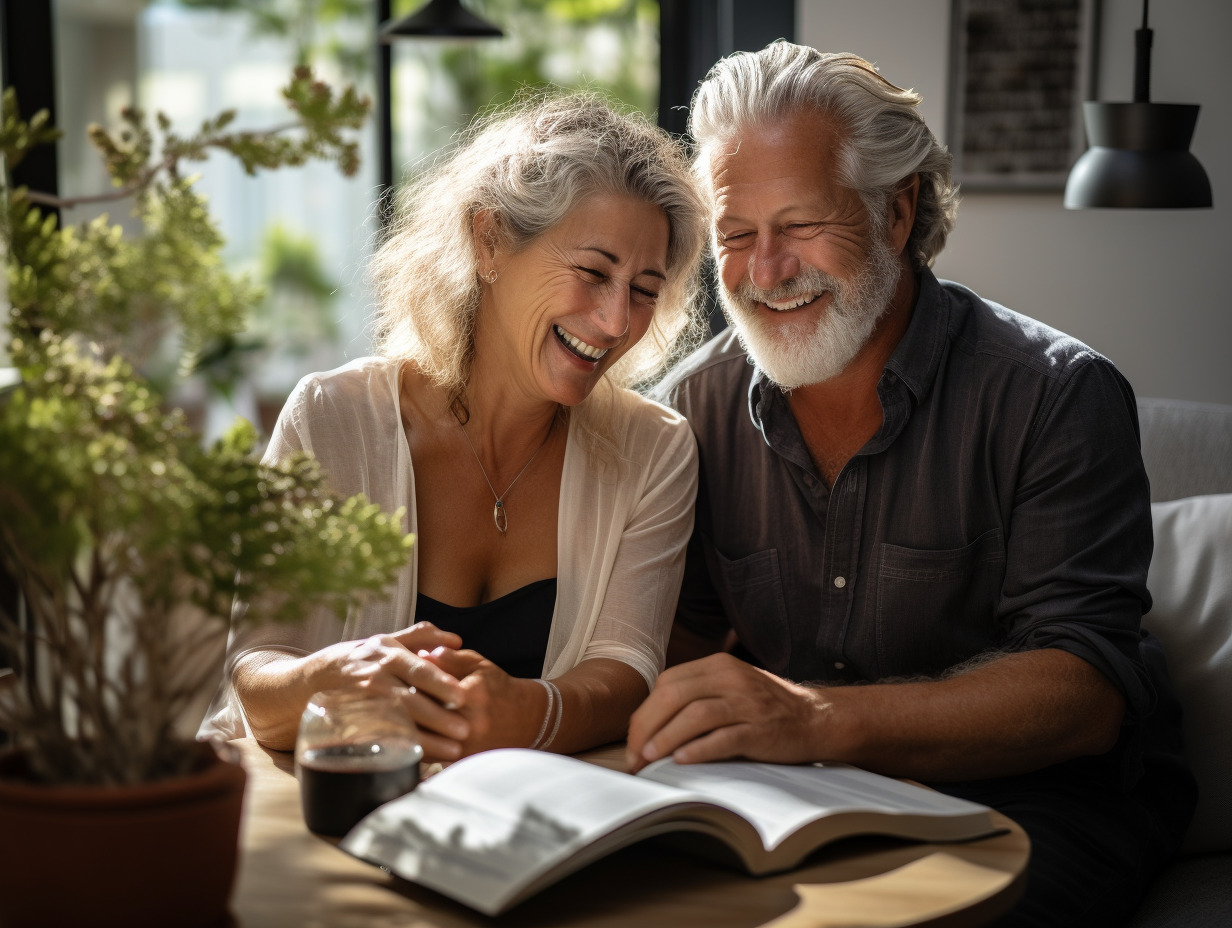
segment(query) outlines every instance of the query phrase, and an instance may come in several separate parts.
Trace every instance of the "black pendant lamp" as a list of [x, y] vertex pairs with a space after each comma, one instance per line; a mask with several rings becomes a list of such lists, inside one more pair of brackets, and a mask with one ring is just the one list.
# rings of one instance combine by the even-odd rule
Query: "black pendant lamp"
[[380, 40], [387, 43], [402, 37], [473, 38], [498, 38], [505, 35], [499, 28], [472, 13], [462, 6], [459, 0], [432, 0], [414, 13], [399, 20], [386, 22], [380, 28]]
[[1090, 148], [1073, 164], [1065, 189], [1064, 206], [1071, 209], [1098, 208], [1148, 208], [1171, 209], [1209, 208], [1213, 205], [1209, 180], [1199, 161], [1188, 151], [1200, 107], [1195, 104], [1149, 103], [1150, 57], [1153, 33], [1148, 26], [1148, 0], [1144, 0], [1142, 27], [1135, 32], [1134, 101], [1129, 103], [1084, 102], [1084, 119]]

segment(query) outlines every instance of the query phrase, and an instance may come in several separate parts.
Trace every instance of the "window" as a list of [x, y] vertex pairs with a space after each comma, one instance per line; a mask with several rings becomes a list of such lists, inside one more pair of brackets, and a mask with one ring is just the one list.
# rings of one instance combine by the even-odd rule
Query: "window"
[[[41, 159], [42, 180], [30, 185], [71, 198], [104, 193], [110, 185], [84, 131], [92, 121], [115, 127], [124, 106], [164, 111], [182, 133], [224, 109], [235, 108], [239, 127], [265, 128], [282, 120], [279, 92], [296, 60], [307, 59], [332, 84], [353, 81], [372, 96], [377, 0], [58, 0], [56, 5], [0, 0], [7, 21], [40, 13], [55, 29], [41, 36], [24, 21], [5, 30], [19, 35], [24, 68], [55, 60], [55, 121], [65, 132], [56, 157]], [[738, 47], [755, 48], [794, 31], [794, 1], [784, 0], [466, 0], [477, 13], [501, 25], [508, 37], [488, 43], [401, 41], [393, 47], [394, 176], [407, 177], [479, 109], [508, 100], [518, 88], [546, 84], [594, 87], [649, 113], [658, 110], [661, 125], [680, 133], [692, 90], [716, 58]], [[238, 411], [267, 428], [298, 377], [367, 353], [371, 299], [363, 272], [376, 234], [374, 209], [379, 188], [375, 125], [371, 121], [361, 136], [361, 172], [349, 180], [325, 163], [249, 177], [231, 159], [218, 155], [201, 164], [198, 185], [225, 235], [227, 262], [267, 285], [268, 297], [255, 314], [251, 341], [220, 364], [218, 378], [239, 372], [228, 402], [198, 384], [198, 399], [219, 414], [214, 432]], [[126, 203], [114, 202], [67, 209], [62, 221], [74, 224], [106, 211], [114, 222], [131, 223]], [[420, 6], [420, 0], [392, 2], [392, 16], [402, 17]]]
[[[265, 129], [286, 120], [280, 92], [297, 60], [306, 60], [333, 85], [352, 82], [373, 97], [376, 3], [369, 0], [156, 0], [62, 0], [56, 5], [57, 121], [66, 133], [60, 144], [60, 194], [71, 199], [108, 190], [101, 162], [87, 141], [85, 127], [92, 121], [115, 127], [125, 106], [166, 113], [178, 133], [187, 133], [225, 109], [236, 110], [235, 128]], [[366, 325], [373, 309], [363, 270], [376, 235], [375, 206], [379, 190], [375, 124], [371, 119], [360, 137], [362, 164], [356, 177], [346, 178], [324, 162], [250, 177], [228, 155], [215, 155], [199, 165], [198, 191], [205, 195], [225, 237], [227, 265], [263, 283], [268, 296], [255, 310], [250, 335], [214, 367], [215, 381], [236, 375], [227, 397], [198, 384], [196, 398], [213, 414], [204, 419], [207, 435], [216, 434], [239, 412], [269, 428], [286, 395], [302, 374], [332, 367], [370, 351]], [[475, 11], [501, 25], [508, 37], [492, 42], [400, 41], [393, 48], [394, 176], [407, 177], [478, 110], [508, 101], [517, 89], [552, 84], [597, 89], [651, 113], [658, 98], [658, 4], [651, 0], [486, 0]], [[67, 209], [65, 223], [81, 222], [105, 211], [113, 221], [125, 221], [128, 209], [122, 202]], [[420, 0], [392, 4], [395, 17], [414, 11]], [[180, 398], [192, 407], [193, 393]], [[156, 355], [150, 371], [159, 374]]]

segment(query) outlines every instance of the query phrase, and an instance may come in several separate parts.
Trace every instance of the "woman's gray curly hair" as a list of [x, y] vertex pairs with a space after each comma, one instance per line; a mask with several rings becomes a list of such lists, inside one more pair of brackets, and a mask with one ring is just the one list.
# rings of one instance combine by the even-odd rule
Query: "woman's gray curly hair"
[[698, 146], [696, 170], [709, 187], [709, 162], [716, 144], [808, 106], [835, 120], [845, 133], [840, 154], [841, 182], [858, 193], [873, 222], [885, 228], [887, 203], [904, 179], [918, 173], [920, 184], [914, 224], [906, 247], [915, 270], [931, 265], [954, 225], [959, 196], [951, 177], [952, 156], [933, 134], [917, 110], [921, 95], [898, 87], [881, 76], [874, 65], [851, 53], [821, 53], [813, 48], [778, 40], [757, 53], [741, 52], [722, 59], [711, 70], [694, 96], [690, 113], [690, 131]]
[[481, 290], [472, 222], [479, 211], [492, 211], [505, 247], [519, 250], [553, 227], [585, 199], [596, 194], [626, 194], [661, 208], [670, 223], [666, 275], [649, 331], [608, 373], [619, 386], [646, 382], [670, 360], [697, 340], [702, 324], [698, 307], [700, 257], [705, 244], [706, 209], [683, 145], [636, 113], [620, 112], [595, 93], [574, 93], [524, 99], [511, 108], [482, 116], [463, 135], [456, 149], [412, 184], [401, 197], [395, 228], [375, 255], [371, 270], [377, 299], [376, 346], [382, 356], [412, 360], [434, 383], [458, 397], [469, 379]]

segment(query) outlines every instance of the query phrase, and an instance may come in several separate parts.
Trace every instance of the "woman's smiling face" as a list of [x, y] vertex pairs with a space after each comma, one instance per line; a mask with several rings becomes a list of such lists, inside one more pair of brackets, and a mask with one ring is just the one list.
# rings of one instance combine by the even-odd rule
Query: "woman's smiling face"
[[484, 286], [476, 334], [475, 371], [488, 380], [494, 375], [507, 379], [529, 398], [570, 406], [582, 402], [605, 372], [644, 336], [653, 318], [657, 296], [666, 279], [669, 224], [662, 208], [625, 194], [595, 194], [582, 201], [555, 226], [518, 250], [483, 245], [491, 221], [482, 215], [475, 221], [480, 276], [497, 271], [495, 282]]

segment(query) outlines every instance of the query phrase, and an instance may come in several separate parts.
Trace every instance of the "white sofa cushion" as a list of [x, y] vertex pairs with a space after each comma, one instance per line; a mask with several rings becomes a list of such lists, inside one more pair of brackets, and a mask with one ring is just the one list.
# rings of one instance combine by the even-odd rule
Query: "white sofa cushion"
[[1232, 494], [1198, 496], [1152, 504], [1155, 546], [1147, 582], [1154, 603], [1142, 624], [1160, 639], [1183, 707], [1186, 748], [1199, 788], [1198, 804], [1182, 849], [1185, 854], [1232, 849]]

